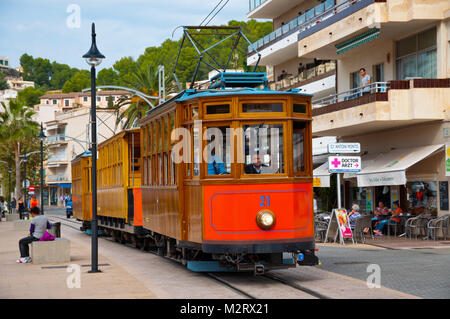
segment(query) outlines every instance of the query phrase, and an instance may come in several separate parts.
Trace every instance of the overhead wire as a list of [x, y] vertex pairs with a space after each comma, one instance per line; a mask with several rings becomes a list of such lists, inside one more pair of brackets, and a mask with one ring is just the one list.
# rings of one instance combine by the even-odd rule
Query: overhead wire
[[220, 0], [219, 2], [210, 12], [205, 18], [199, 25], [200, 27], [204, 21], [208, 19], [208, 18], [215, 10], [224, 0]]
[[211, 17], [205, 25], [206, 26], [210, 23], [215, 16], [222, 10], [229, 1], [230, 0], [227, 0], [222, 6], [214, 15], [214, 16]]

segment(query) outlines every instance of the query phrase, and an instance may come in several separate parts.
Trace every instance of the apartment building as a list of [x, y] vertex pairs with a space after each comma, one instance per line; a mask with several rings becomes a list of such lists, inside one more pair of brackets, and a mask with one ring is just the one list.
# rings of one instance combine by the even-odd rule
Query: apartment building
[[[86, 106], [81, 106], [65, 112], [57, 112], [54, 119], [44, 123], [46, 128], [46, 145], [48, 146], [49, 154], [47, 161], [44, 163], [45, 173], [44, 204], [53, 206], [64, 205], [59, 200], [61, 197], [71, 193], [71, 162], [73, 158], [89, 149], [90, 133], [90, 107]], [[119, 132], [122, 128], [120, 124], [116, 127], [116, 112], [114, 109], [100, 108], [97, 111], [97, 140], [99, 144]]]
[[[56, 114], [61, 113], [68, 112], [77, 108], [86, 107], [90, 107], [91, 103], [90, 92], [73, 92], [69, 93], [53, 92], [47, 92], [45, 95], [41, 96], [39, 105], [35, 105], [34, 108], [37, 114], [34, 119], [35, 121], [45, 123], [56, 119]], [[98, 91], [96, 94], [96, 104], [98, 108], [107, 108], [110, 103], [114, 103], [118, 101], [118, 99], [124, 96], [132, 96], [128, 91], [120, 90], [109, 90], [107, 91]]]
[[[343, 204], [348, 209], [353, 202], [358, 202], [364, 211], [373, 211], [378, 201], [382, 201], [390, 208], [394, 200], [399, 200], [402, 208], [417, 213], [425, 211], [440, 215], [449, 213], [449, 185], [450, 165], [446, 165], [446, 144], [450, 144], [450, 28], [450, 2], [446, 0], [338, 0], [316, 1], [258, 0], [250, 2], [248, 17], [273, 18], [275, 31], [249, 48], [248, 64], [256, 63], [258, 57], [256, 50], [261, 54], [261, 62], [275, 65], [274, 69], [275, 77], [280, 74], [280, 67], [288, 73], [293, 71], [283, 61], [288, 56], [292, 69], [297, 62], [312, 59], [319, 61], [335, 61], [335, 93], [330, 96], [318, 94], [313, 97], [313, 136], [336, 136], [339, 142], [360, 142], [362, 151], [362, 171], [357, 174], [343, 174]], [[363, 67], [372, 80], [366, 85], [362, 84], [360, 71]], [[321, 167], [322, 175], [328, 169]]]

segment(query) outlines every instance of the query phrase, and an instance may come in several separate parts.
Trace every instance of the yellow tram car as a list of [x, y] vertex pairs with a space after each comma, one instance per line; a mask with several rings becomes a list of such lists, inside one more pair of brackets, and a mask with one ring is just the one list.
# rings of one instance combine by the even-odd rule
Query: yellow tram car
[[[140, 129], [130, 129], [121, 132], [99, 144], [98, 149], [97, 172], [97, 212], [99, 229], [119, 241], [124, 241], [135, 237], [130, 235], [140, 235], [144, 233], [142, 227], [143, 223], [142, 216], [140, 157]], [[83, 221], [82, 230], [90, 229], [90, 222], [92, 218], [91, 208], [92, 204], [91, 197], [91, 155], [89, 151], [73, 160], [72, 164], [74, 213], [76, 219]]]

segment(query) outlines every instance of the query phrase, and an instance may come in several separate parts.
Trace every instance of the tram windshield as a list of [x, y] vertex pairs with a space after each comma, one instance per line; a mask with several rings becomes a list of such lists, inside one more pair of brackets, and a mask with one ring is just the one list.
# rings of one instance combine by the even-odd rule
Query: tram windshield
[[258, 125], [244, 125], [243, 129], [244, 131], [244, 170], [245, 174], [279, 174], [284, 173], [284, 156], [283, 133], [283, 124], [266, 124], [262, 123]]

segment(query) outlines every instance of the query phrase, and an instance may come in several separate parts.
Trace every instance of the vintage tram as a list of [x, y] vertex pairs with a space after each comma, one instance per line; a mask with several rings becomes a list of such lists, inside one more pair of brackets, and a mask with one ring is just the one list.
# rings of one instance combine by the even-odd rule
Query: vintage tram
[[[117, 241], [123, 242], [132, 241], [138, 245], [143, 245], [143, 239], [146, 233], [143, 228], [142, 213], [140, 160], [140, 129], [129, 129], [119, 133], [99, 144], [98, 149], [97, 172], [97, 198], [98, 202], [97, 211], [99, 229], [105, 234], [111, 236]], [[74, 217], [79, 220], [83, 221], [82, 230], [90, 229], [90, 222], [92, 218], [91, 181], [91, 152], [85, 152], [72, 161]]]
[[[219, 269], [254, 270], [259, 273], [267, 269], [294, 267], [296, 262], [303, 265], [314, 265], [319, 262], [315, 255], [314, 236], [312, 180], [311, 96], [294, 90], [283, 92], [253, 88], [265, 82], [265, 74], [230, 74], [222, 73], [213, 78], [210, 90], [186, 90], [150, 111], [141, 122], [142, 168], [142, 200], [144, 228], [152, 232], [161, 253], [182, 260], [191, 270], [201, 270], [212, 265], [202, 261], [216, 261]], [[283, 252], [291, 253], [292, 258], [283, 258]], [[185, 147], [180, 152], [180, 144]], [[217, 146], [212, 150], [212, 143]]]
[[[184, 90], [167, 101], [150, 110], [140, 122], [139, 179], [141, 194], [134, 197], [134, 218], [130, 220], [125, 193], [131, 194], [125, 188], [120, 196], [114, 195], [109, 188], [102, 189], [105, 178], [130, 181], [130, 166], [130, 161], [118, 166], [123, 176], [110, 170], [106, 178], [101, 170], [115, 165], [117, 159], [125, 156], [124, 149], [110, 152], [100, 148], [98, 161], [99, 183], [99, 216], [101, 229], [111, 227], [111, 221], [119, 221], [120, 225], [115, 230], [125, 232], [124, 224], [139, 222], [142, 213], [143, 246], [154, 248], [159, 254], [178, 260], [194, 271], [250, 270], [260, 274], [267, 270], [319, 264], [315, 254], [314, 233], [312, 174], [311, 96], [295, 90], [282, 92], [270, 90], [264, 85], [267, 81], [265, 74], [247, 73], [236, 74], [220, 73], [212, 81], [209, 89], [198, 90], [192, 89]], [[103, 145], [124, 139], [130, 132], [118, 134]], [[74, 217], [77, 206], [74, 200]], [[87, 172], [82, 178], [90, 178]]]

